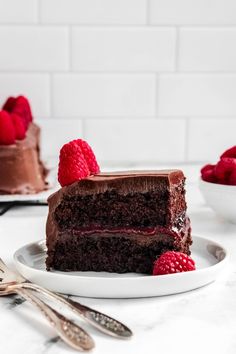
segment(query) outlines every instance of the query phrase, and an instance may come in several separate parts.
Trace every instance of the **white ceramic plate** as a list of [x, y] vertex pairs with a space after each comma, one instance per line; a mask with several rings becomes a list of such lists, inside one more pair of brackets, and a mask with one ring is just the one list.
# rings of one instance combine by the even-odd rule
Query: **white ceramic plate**
[[0, 203], [3, 202], [30, 202], [46, 202], [48, 197], [54, 192], [59, 189], [59, 184], [58, 186], [55, 170], [50, 170], [50, 171], [47, 177], [47, 182], [49, 183], [49, 187], [48, 190], [34, 194], [22, 195], [23, 194], [5, 195], [0, 195]]
[[45, 241], [41, 241], [29, 244], [21, 248], [15, 252], [14, 257], [15, 263], [18, 270], [25, 278], [35, 283], [54, 291], [67, 294], [89, 297], [108, 298], [131, 298], [167, 295], [188, 291], [198, 288], [215, 281], [218, 275], [227, 262], [228, 256], [226, 250], [219, 244], [206, 238], [193, 236], [192, 256], [196, 263], [197, 270], [188, 272], [168, 275], [155, 276], [129, 273], [125, 274], [86, 272], [63, 272], [55, 271], [47, 272], [45, 269]]

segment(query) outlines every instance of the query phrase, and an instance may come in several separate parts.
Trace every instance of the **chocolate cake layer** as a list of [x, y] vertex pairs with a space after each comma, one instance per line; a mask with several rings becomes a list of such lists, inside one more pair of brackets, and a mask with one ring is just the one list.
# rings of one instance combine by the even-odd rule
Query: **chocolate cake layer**
[[22, 140], [18, 140], [15, 144], [0, 146], [0, 194], [33, 194], [46, 189], [47, 185], [45, 179], [47, 172], [41, 161], [39, 156], [40, 152], [39, 142], [40, 136], [40, 129], [36, 124], [32, 123], [29, 126], [27, 133], [26, 138]]
[[47, 223], [47, 246], [48, 250], [47, 267], [63, 270], [85, 270], [123, 272], [137, 272], [150, 273], [154, 259], [166, 250], [178, 250], [188, 253], [191, 241], [189, 221], [186, 217], [186, 208], [184, 183], [185, 179], [181, 170], [164, 170], [162, 171], [142, 171], [105, 173], [90, 177], [63, 188], [51, 196], [48, 201], [49, 205], [49, 213]]
[[101, 271], [121, 273], [131, 272], [152, 274], [153, 263], [159, 255], [167, 251], [172, 250], [178, 251], [190, 254], [189, 247], [192, 243], [190, 233], [190, 224], [187, 218], [184, 224], [179, 231], [165, 228], [140, 229], [100, 230], [91, 231], [85, 230], [72, 230], [64, 231], [59, 233], [59, 242], [55, 245], [55, 249], [48, 252], [47, 265], [48, 269], [52, 268], [64, 271]]
[[174, 223], [177, 218], [184, 213], [186, 209], [184, 183], [184, 177], [182, 171], [176, 171], [144, 172], [125, 172], [121, 175], [116, 173], [108, 174], [101, 174], [82, 180], [62, 189], [55, 195], [49, 199], [49, 204], [54, 204], [54, 218], [60, 230], [65, 230], [68, 228], [92, 227], [90, 225], [108, 227], [135, 226], [148, 227], [158, 225], [164, 226]]

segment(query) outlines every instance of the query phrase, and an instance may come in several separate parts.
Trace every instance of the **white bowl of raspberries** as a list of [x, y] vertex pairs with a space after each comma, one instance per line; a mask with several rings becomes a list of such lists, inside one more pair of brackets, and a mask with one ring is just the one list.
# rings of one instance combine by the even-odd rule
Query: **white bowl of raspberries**
[[209, 164], [204, 166], [201, 170], [201, 176], [199, 186], [203, 196], [207, 204], [222, 218], [232, 223], [236, 223], [236, 146], [234, 146], [224, 152], [220, 157], [219, 161], [215, 164]]

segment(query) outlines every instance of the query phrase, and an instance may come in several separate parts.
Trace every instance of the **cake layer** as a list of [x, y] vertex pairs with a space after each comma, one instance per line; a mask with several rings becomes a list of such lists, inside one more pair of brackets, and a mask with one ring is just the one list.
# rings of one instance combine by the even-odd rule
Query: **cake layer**
[[62, 188], [48, 199], [49, 209], [46, 232], [48, 253], [47, 264], [48, 269], [53, 268], [63, 270], [86, 270], [120, 272], [136, 272], [151, 273], [153, 262], [160, 254], [168, 250], [174, 250], [189, 253], [189, 247], [191, 243], [189, 220], [186, 216], [186, 208], [184, 184], [185, 179], [181, 170], [164, 170], [162, 171], [142, 171], [105, 173], [90, 177]]
[[106, 227], [118, 227], [122, 226], [141, 227], [150, 227], [158, 225], [164, 226], [175, 223], [176, 219], [185, 214], [186, 209], [184, 183], [185, 179], [182, 171], [174, 170], [172, 171], [140, 171], [103, 174], [90, 177], [63, 188], [55, 194], [49, 198], [50, 213], [53, 213], [53, 221], [56, 223], [59, 230], [65, 230], [69, 228], [77, 229], [83, 227], [99, 226]]
[[0, 194], [32, 194], [46, 189], [45, 177], [47, 172], [40, 160], [39, 153], [39, 147], [40, 129], [35, 123], [30, 123], [27, 133], [26, 138], [22, 140], [18, 140], [14, 145], [0, 146]]
[[167, 251], [172, 250], [178, 251], [190, 254], [189, 247], [191, 243], [190, 228], [189, 219], [186, 219], [180, 230], [160, 227], [148, 228], [138, 228], [134, 229], [126, 228], [121, 229], [73, 230], [69, 230], [58, 233], [58, 242], [52, 250], [50, 246], [50, 242], [47, 242], [48, 250], [47, 266], [48, 270], [52, 267], [55, 269], [63, 271], [101, 271], [121, 273], [132, 272], [152, 274], [153, 263], [158, 256]]

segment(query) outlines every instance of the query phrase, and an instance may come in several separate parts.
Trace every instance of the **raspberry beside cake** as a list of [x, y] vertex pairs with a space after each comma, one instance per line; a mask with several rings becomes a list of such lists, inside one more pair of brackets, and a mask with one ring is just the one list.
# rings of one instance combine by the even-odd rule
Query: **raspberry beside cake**
[[10, 97], [5, 104], [2, 111], [0, 111], [0, 153], [0, 194], [33, 194], [45, 190], [47, 187], [45, 180], [47, 172], [40, 159], [40, 129], [36, 124], [32, 122], [32, 116], [29, 104], [26, 98], [22, 96], [16, 98]]
[[173, 250], [190, 254], [191, 234], [190, 221], [186, 214], [185, 190], [184, 186], [185, 178], [182, 171], [178, 170], [144, 171], [136, 171], [105, 173], [100, 173], [94, 154], [86, 142], [78, 139], [63, 146], [61, 150], [58, 176], [60, 182], [63, 187], [48, 198], [49, 210], [46, 229], [47, 257], [46, 264], [48, 270], [53, 269], [65, 271], [103, 271], [121, 273], [132, 272], [152, 274], [154, 262], [164, 252]]

